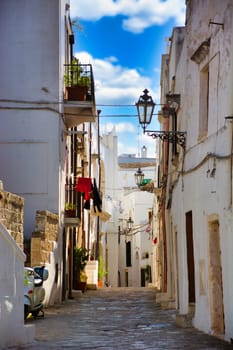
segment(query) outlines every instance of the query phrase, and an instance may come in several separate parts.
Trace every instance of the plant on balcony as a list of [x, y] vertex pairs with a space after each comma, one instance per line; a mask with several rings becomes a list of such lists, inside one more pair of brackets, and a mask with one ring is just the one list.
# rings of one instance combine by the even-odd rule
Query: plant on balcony
[[65, 206], [65, 216], [68, 217], [75, 217], [76, 215], [76, 208], [77, 208], [76, 204], [75, 204], [68, 202], [67, 202]]
[[66, 99], [69, 100], [86, 100], [88, 92], [90, 85], [90, 78], [87, 74], [87, 72], [83, 71], [81, 64], [80, 64], [78, 59], [73, 59], [72, 64], [70, 65], [66, 65], [66, 71], [64, 75], [64, 81], [66, 88]]
[[82, 290], [83, 293], [86, 289], [87, 276], [86, 275], [84, 269], [85, 271], [85, 267], [89, 258], [88, 250], [86, 248], [82, 247], [75, 247], [74, 250], [74, 289]]

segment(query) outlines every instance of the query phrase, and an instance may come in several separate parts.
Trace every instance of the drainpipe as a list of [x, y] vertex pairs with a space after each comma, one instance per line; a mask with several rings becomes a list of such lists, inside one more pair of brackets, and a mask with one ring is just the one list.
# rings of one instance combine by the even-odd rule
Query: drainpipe
[[[84, 198], [82, 195], [81, 200], [81, 215], [82, 221], [81, 219], [82, 235], [82, 247], [86, 248], [86, 238], [84, 224], [85, 224], [84, 217]], [[83, 158], [81, 161], [82, 173], [82, 177], [86, 176], [85, 175], [85, 170], [84, 168], [85, 166]], [[83, 124], [83, 136], [85, 132], [85, 124]], [[84, 143], [84, 137], [83, 139], [83, 145]]]
[[[231, 153], [230, 168], [231, 166], [230, 173], [230, 184], [231, 188], [230, 193], [230, 207], [232, 210], [232, 206], [233, 188], [233, 162], [232, 158], [233, 150], [233, 119], [230, 124], [231, 124]], [[231, 88], [231, 92], [230, 96], [232, 96], [233, 94], [233, 66], [231, 66], [231, 85], [230, 83]], [[231, 117], [233, 114], [233, 102], [231, 97], [230, 102], [230, 107]], [[232, 43], [231, 56], [231, 64], [233, 61], [233, 40], [230, 42]], [[233, 27], [233, 23], [232, 21], [232, 27], [231, 32], [232, 34]]]
[[[166, 208], [166, 197], [167, 183], [166, 181], [166, 187], [163, 189], [164, 193], [164, 199], [162, 213], [162, 224], [163, 244], [163, 292], [167, 292], [167, 245], [166, 224], [166, 212], [165, 214]], [[163, 145], [164, 149], [164, 157], [163, 174], [167, 181], [168, 167], [168, 163], [169, 159], [168, 160], [169, 146], [169, 142], [167, 141], [166, 143], [165, 141]], [[169, 129], [169, 122], [170, 118], [167, 118], [167, 122], [165, 128], [166, 131], [170, 130]]]
[[73, 50], [74, 38], [74, 34], [70, 34], [69, 37], [70, 51], [70, 64], [72, 63], [73, 57]]
[[[92, 150], [92, 125], [93, 124], [89, 123], [89, 177], [91, 178], [91, 166], [92, 156], [91, 158]], [[89, 252], [90, 249], [90, 213], [88, 213], [88, 233], [87, 248]]]
[[[102, 110], [98, 110], [97, 113], [97, 134], [98, 156], [98, 171], [99, 169], [98, 188], [100, 192], [101, 184], [101, 171], [100, 154], [100, 126], [99, 119], [101, 111]], [[97, 220], [97, 230], [96, 247], [96, 255], [95, 259], [98, 260], [99, 258], [99, 250], [100, 230], [100, 219], [98, 215]]]
[[73, 238], [73, 230], [71, 227], [69, 230], [69, 244], [68, 248], [69, 264], [69, 283], [68, 281], [69, 287], [68, 294], [68, 298], [71, 299], [73, 298], [72, 294], [73, 286], [73, 247], [74, 243]]

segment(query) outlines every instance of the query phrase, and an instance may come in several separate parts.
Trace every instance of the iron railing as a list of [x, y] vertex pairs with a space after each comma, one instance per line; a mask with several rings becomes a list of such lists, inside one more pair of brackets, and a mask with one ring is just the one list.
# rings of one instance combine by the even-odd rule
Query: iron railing
[[[68, 87], [83, 87], [83, 86], [87, 87], [87, 96], [86, 101], [95, 101], [94, 80], [93, 72], [91, 64], [82, 64], [76, 63], [78, 64], [65, 64], [64, 67], [64, 80], [65, 88]], [[68, 97], [65, 93], [65, 99], [69, 100], [68, 99]]]
[[73, 211], [72, 217], [75, 217], [81, 219], [81, 197], [79, 192], [75, 191], [75, 185], [72, 180], [71, 178], [66, 180], [65, 191], [66, 205], [65, 212], [65, 214], [69, 206]]

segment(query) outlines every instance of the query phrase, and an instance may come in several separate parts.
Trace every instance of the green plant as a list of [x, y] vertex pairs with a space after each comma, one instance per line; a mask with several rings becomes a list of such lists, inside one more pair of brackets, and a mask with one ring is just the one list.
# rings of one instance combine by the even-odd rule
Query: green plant
[[74, 278], [73, 282], [75, 290], [76, 289], [81, 289], [83, 293], [85, 291], [86, 285], [87, 277], [84, 270], [86, 265], [89, 258], [88, 250], [86, 248], [82, 247], [75, 247], [74, 250]]
[[73, 59], [71, 65], [67, 64], [65, 68], [64, 81], [64, 82], [67, 87], [82, 86], [89, 86], [90, 84], [90, 78], [87, 74], [87, 72], [84, 72], [78, 59], [74, 58], [76, 59]]
[[81, 76], [80, 77], [78, 84], [79, 85], [84, 86], [88, 86], [89, 88], [90, 82], [90, 77], [86, 75], [88, 74], [86, 73], [83, 74], [85, 75]]
[[76, 86], [78, 85], [78, 81], [80, 77], [81, 71], [81, 67], [79, 64], [79, 60], [77, 59], [73, 59], [71, 65], [68, 65], [68, 63], [65, 67], [64, 82], [66, 86]]
[[89, 256], [88, 250], [86, 248], [80, 247], [75, 247], [74, 250], [74, 261], [75, 265], [77, 268], [79, 272], [83, 271], [87, 263]]
[[66, 202], [65, 207], [66, 212], [67, 211], [72, 210], [76, 210], [77, 206], [78, 205], [68, 202]]
[[106, 264], [103, 258], [100, 256], [98, 260], [98, 280], [102, 280], [104, 276], [105, 277], [107, 275]]

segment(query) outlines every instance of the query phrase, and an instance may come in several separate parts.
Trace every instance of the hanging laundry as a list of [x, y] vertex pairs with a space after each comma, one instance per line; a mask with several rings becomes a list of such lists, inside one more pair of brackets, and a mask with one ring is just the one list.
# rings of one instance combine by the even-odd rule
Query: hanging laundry
[[75, 187], [75, 190], [78, 192], [84, 193], [84, 198], [85, 200], [89, 200], [90, 199], [90, 195], [92, 191], [92, 187], [91, 178], [89, 178], [79, 177], [77, 183]]
[[96, 184], [96, 180], [94, 179], [92, 187], [93, 195], [93, 203], [94, 211], [95, 213], [98, 209], [98, 212], [101, 212], [102, 210], [102, 202], [101, 195], [98, 189]]
[[89, 199], [85, 201], [84, 205], [84, 209], [89, 210], [90, 210], [90, 199]]

